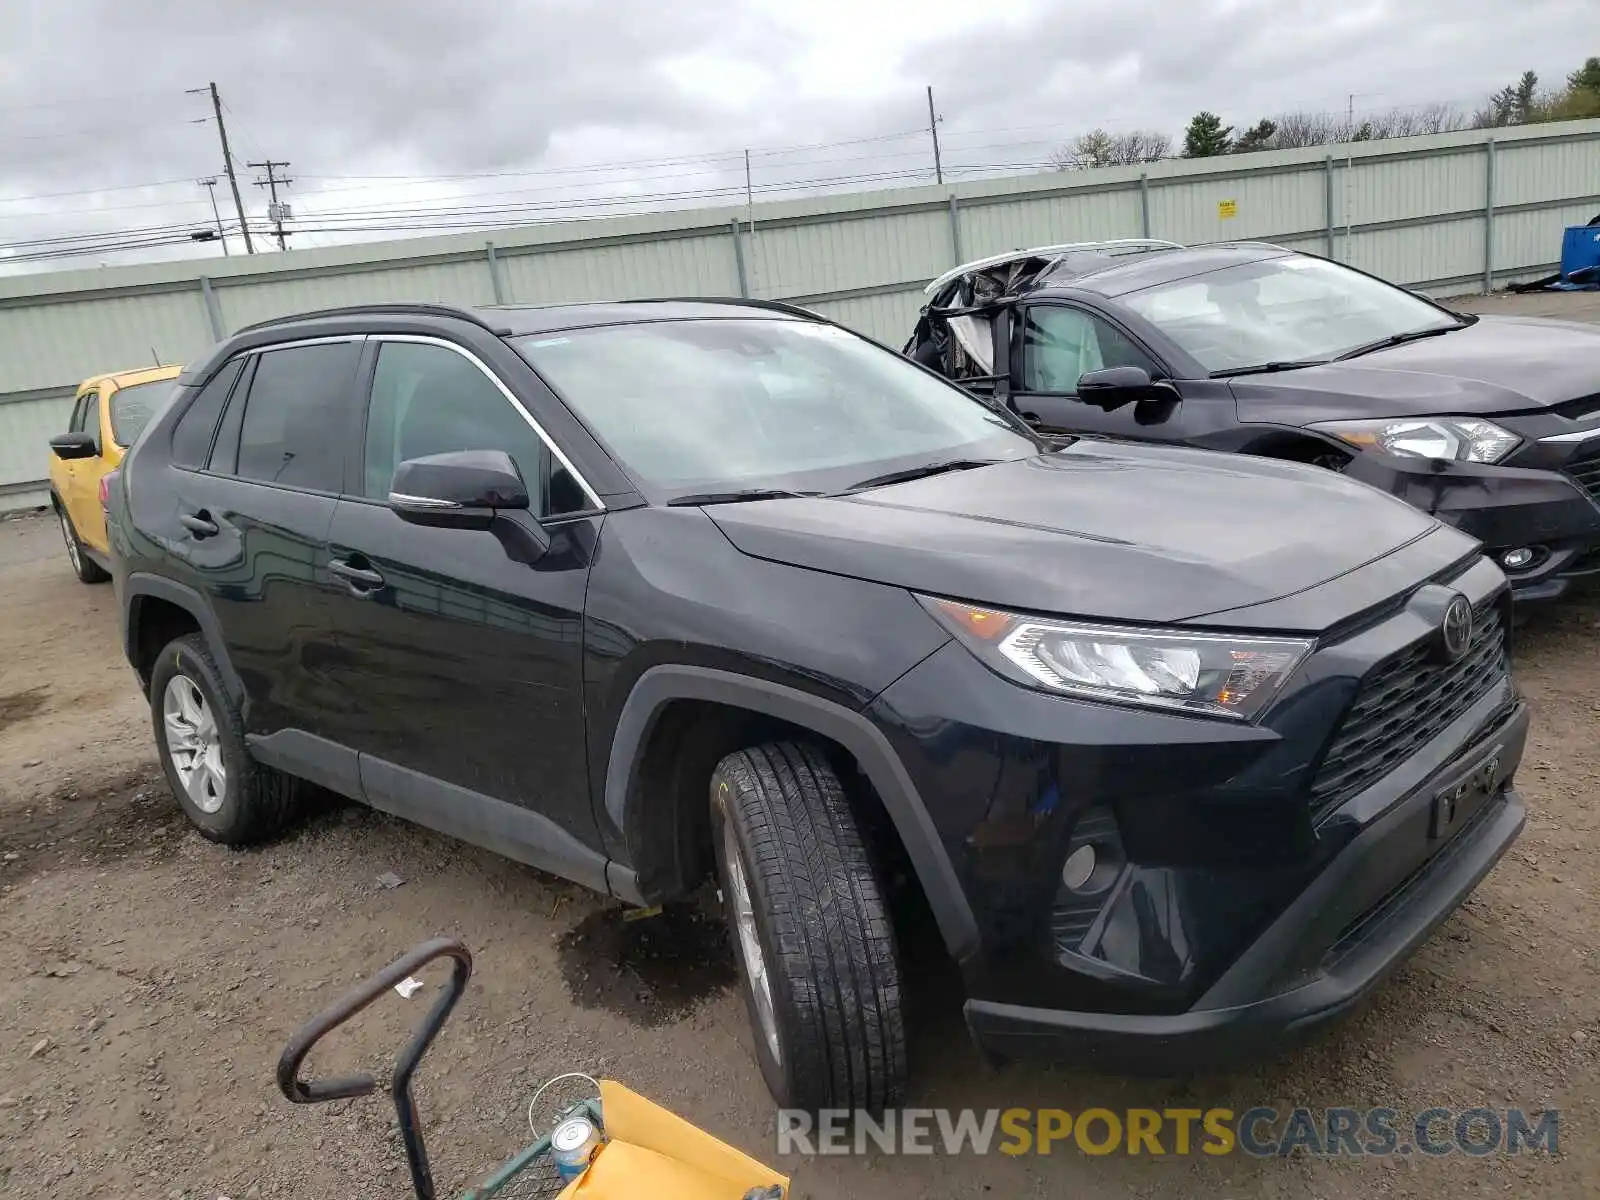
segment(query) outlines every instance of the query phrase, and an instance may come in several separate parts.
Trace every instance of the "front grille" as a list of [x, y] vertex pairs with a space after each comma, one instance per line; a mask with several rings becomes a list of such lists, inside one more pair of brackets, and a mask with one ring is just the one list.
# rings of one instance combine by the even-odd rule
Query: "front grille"
[[1391, 772], [1509, 676], [1503, 615], [1498, 607], [1489, 603], [1475, 614], [1473, 635], [1466, 655], [1448, 664], [1434, 663], [1429, 643], [1418, 644], [1380, 663], [1366, 675], [1319, 767], [1310, 789], [1313, 822]]
[[1574, 462], [1569, 462], [1565, 468], [1566, 473], [1593, 499], [1600, 500], [1600, 455]]

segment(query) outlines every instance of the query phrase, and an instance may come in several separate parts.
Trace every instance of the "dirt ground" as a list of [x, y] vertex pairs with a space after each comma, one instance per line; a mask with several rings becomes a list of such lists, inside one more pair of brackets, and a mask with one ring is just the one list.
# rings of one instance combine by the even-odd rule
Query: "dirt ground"
[[[1533, 739], [1518, 781], [1532, 814], [1524, 837], [1469, 901], [1359, 1014], [1285, 1057], [1236, 1072], [1171, 1081], [1137, 1080], [1027, 1064], [985, 1069], [964, 1037], [958, 991], [931, 951], [911, 947], [912, 1104], [930, 1107], [1391, 1107], [1410, 1114], [1436, 1106], [1560, 1109], [1560, 1154], [1370, 1160], [1096, 1157], [1061, 1149], [1049, 1157], [776, 1158], [773, 1109], [749, 1052], [746, 1022], [721, 930], [693, 909], [626, 924], [599, 899], [535, 872], [355, 806], [321, 810], [285, 841], [248, 853], [218, 848], [189, 831], [154, 764], [147, 707], [118, 651], [112, 591], [72, 579], [53, 523], [34, 517], [0, 522], [0, 1194], [100, 1197], [399, 1197], [411, 1194], [391, 1113], [382, 1098], [294, 1108], [274, 1088], [274, 1066], [287, 1033], [348, 986], [428, 935], [459, 934], [477, 955], [473, 985], [420, 1072], [420, 1102], [443, 1196], [527, 1141], [525, 1108], [539, 1082], [568, 1069], [615, 1076], [718, 1135], [794, 1174], [796, 1196], [886, 1198], [967, 1196], [1322, 1197], [1600, 1194], [1600, 938], [1600, 867], [1594, 799], [1600, 772], [1600, 600], [1586, 598], [1538, 615], [1519, 637], [1517, 676], [1535, 711]], [[315, 1074], [382, 1065], [439, 984], [437, 972], [413, 1001], [388, 996], [312, 1063]]]

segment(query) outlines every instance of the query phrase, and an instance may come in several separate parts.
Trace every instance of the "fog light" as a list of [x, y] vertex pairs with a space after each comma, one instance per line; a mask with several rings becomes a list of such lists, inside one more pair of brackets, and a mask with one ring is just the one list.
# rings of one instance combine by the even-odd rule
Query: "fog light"
[[1062, 873], [1062, 881], [1065, 887], [1073, 891], [1082, 891], [1093, 877], [1097, 861], [1097, 853], [1093, 844], [1086, 844], [1079, 847], [1070, 854], [1065, 861]]
[[1501, 556], [1501, 562], [1504, 567], [1511, 570], [1516, 570], [1524, 568], [1531, 564], [1535, 556], [1534, 549], [1527, 547], [1519, 547], [1504, 552]]

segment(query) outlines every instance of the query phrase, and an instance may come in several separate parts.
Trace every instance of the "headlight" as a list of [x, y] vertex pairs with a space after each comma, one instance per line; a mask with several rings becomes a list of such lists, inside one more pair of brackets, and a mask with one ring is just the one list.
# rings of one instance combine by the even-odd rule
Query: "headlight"
[[992, 669], [1026, 685], [1085, 698], [1250, 720], [1264, 709], [1312, 647], [1311, 640], [1109, 626], [1040, 619], [932, 597], [918, 597], [928, 611]]
[[1518, 436], [1488, 421], [1468, 418], [1430, 417], [1426, 418], [1337, 421], [1312, 424], [1311, 428], [1332, 434], [1360, 449], [1374, 449], [1397, 455], [1481, 463], [1495, 463], [1507, 456], [1521, 441]]

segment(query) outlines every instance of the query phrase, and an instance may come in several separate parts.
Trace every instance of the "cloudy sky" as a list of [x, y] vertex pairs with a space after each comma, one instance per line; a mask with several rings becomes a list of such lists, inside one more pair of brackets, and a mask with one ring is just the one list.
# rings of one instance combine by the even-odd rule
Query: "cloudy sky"
[[[957, 178], [1041, 168], [1054, 148], [1087, 129], [1157, 129], [1177, 137], [1194, 112], [1209, 107], [1237, 126], [1285, 110], [1344, 111], [1352, 92], [1358, 113], [1444, 101], [1468, 110], [1528, 68], [1555, 85], [1592, 47], [1574, 33], [1592, 24], [1593, 0], [1009, 0], [1007, 4], [926, 0], [472, 0], [455, 4], [402, 0], [0, 0], [0, 271], [37, 270], [220, 252], [186, 238], [212, 220], [203, 178], [222, 174], [209, 96], [187, 91], [217, 81], [252, 229], [264, 227], [266, 195], [246, 161], [289, 160], [296, 246], [684, 205], [743, 204], [747, 147], [756, 199], [824, 189], [932, 182], [924, 86], [934, 86], [948, 175]], [[233, 230], [232, 201], [224, 179], [214, 194]]]

